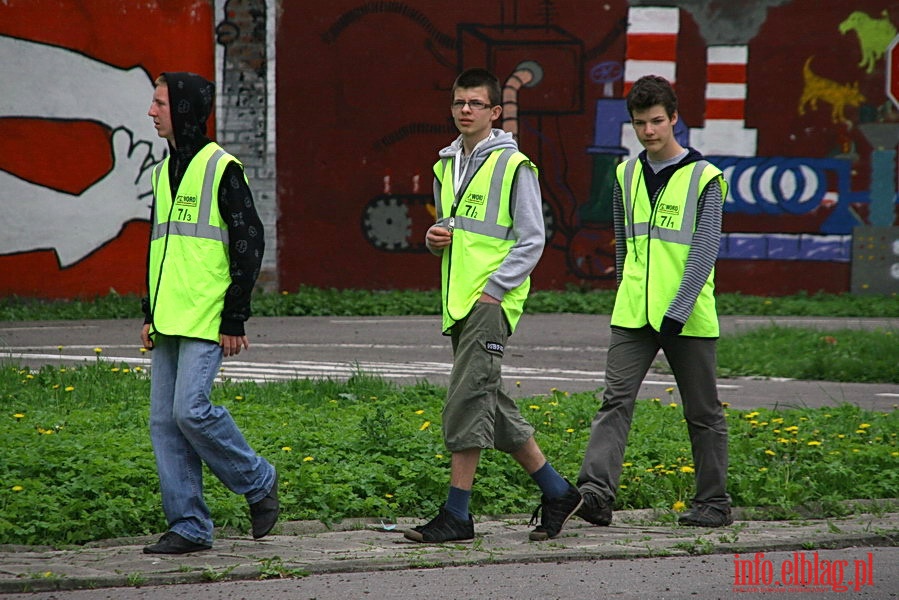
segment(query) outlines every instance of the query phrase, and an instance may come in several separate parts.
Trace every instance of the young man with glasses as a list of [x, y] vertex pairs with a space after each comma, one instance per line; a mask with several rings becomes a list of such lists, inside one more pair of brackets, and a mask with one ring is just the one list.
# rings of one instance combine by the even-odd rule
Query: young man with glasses
[[452, 88], [451, 113], [461, 136], [441, 151], [435, 167], [434, 195], [438, 221], [426, 233], [426, 243], [431, 252], [442, 257], [443, 334], [451, 337], [454, 359], [443, 416], [443, 439], [451, 455], [451, 482], [447, 500], [432, 521], [404, 532], [406, 538], [417, 542], [432, 543], [473, 540], [475, 527], [468, 507], [481, 449], [494, 448], [509, 453], [534, 479], [544, 494], [530, 524], [534, 525], [541, 510], [540, 524], [530, 533], [530, 540], [554, 539], [581, 504], [580, 491], [554, 470], [533, 438], [534, 429], [522, 416], [514, 400], [502, 389], [501, 364], [506, 342], [519, 321], [530, 286], [529, 276], [542, 254], [545, 241], [542, 203], [536, 168], [519, 150], [513, 135], [491, 126], [502, 113], [500, 82], [485, 69], [470, 69], [459, 75]]

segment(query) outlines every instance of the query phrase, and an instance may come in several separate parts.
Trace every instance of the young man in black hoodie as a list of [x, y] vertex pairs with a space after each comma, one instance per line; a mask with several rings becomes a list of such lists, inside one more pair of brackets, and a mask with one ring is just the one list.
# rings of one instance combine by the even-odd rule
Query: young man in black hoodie
[[152, 350], [150, 428], [160, 483], [163, 509], [170, 528], [157, 543], [144, 548], [144, 553], [179, 554], [209, 549], [213, 542], [213, 523], [203, 495], [203, 462], [233, 492], [244, 495], [250, 507], [253, 538], [261, 538], [271, 531], [279, 514], [276, 468], [252, 450], [226, 408], [210, 403], [210, 393], [223, 357], [236, 355], [250, 346], [243, 325], [250, 315], [251, 292], [259, 274], [264, 248], [263, 231], [241, 163], [206, 136], [206, 123], [213, 106], [214, 84], [193, 73], [167, 72], [157, 79], [149, 113], [160, 136], [169, 142], [169, 156], [152, 171], [154, 197], [148, 263], [148, 296], [143, 302], [145, 321], [141, 333], [142, 346]]
[[726, 491], [727, 457], [727, 426], [716, 388], [716, 342], [719, 332], [714, 295], [714, 268], [718, 253], [723, 202], [728, 188], [720, 170], [703, 159], [699, 151], [681, 146], [673, 134], [678, 118], [676, 94], [667, 80], [654, 75], [637, 79], [626, 99], [636, 135], [645, 149], [638, 157], [619, 164], [613, 195], [613, 213], [616, 244], [616, 270], [618, 289], [611, 320], [611, 333], [602, 406], [596, 414], [577, 483], [585, 501], [577, 514], [595, 525], [609, 525], [622, 467], [625, 448], [638, 390], [659, 349], [663, 350], [674, 374], [681, 396], [692, 447], [696, 489], [691, 510], [678, 518], [682, 525], [717, 527], [732, 523], [730, 498]]

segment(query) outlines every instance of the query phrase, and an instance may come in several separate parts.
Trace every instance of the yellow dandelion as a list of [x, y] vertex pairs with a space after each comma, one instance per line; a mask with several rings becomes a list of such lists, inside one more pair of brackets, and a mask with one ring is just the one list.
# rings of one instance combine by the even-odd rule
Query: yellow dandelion
[[94, 352], [99, 355], [100, 354], [104, 351], [101, 349], [103, 348], [98, 347], [94, 348]]
[[11, 491], [16, 492], [20, 492], [24, 490], [24, 487], [20, 485], [14, 485], [13, 487], [12, 485]]
[[725, 408], [729, 408], [731, 406], [729, 402], [721, 402], [722, 406]]
[[420, 427], [419, 428], [420, 431], [423, 431], [429, 428], [431, 424], [431, 422], [429, 421], [424, 421]]
[[766, 454], [770, 456], [776, 456], [776, 452], [773, 451], [769, 449], [767, 449], [763, 452]]
[[136, 372], [141, 372], [144, 370], [139, 366], [138, 366], [134, 368], [135, 373]]
[[425, 411], [422, 409], [418, 410], [416, 410], [415, 413], [416, 415], [420, 415], [424, 413]]
[[673, 387], [669, 387], [665, 389], [666, 393], [670, 393], [669, 394], [673, 393], [675, 388]]
[[288, 446], [285, 446], [280, 449], [285, 452], [290, 452], [292, 451], [292, 447]]
[[863, 423], [859, 425], [859, 429], [867, 429], [871, 427], [871, 425], [867, 423]]
[[694, 469], [693, 467], [684, 465], [680, 467], [680, 472], [685, 473], [694, 473]]
[[823, 443], [822, 442], [814, 440], [807, 442], [808, 447], [809, 446], [819, 446]]
[[575, 430], [572, 428], [567, 428], [566, 431], [568, 433], [573, 433]]
[[618, 488], [622, 489], [626, 489], [628, 486], [626, 484], [622, 484], [618, 486], [620, 487]]
[[244, 396], [240, 395], [237, 395], [233, 398], [238, 401], [244, 400]]
[[668, 406], [672, 408], [676, 408], [677, 406], [677, 404], [673, 402], [668, 405]]
[[120, 372], [119, 371], [120, 369], [118, 367], [114, 367], [109, 370], [114, 373]]
[[633, 463], [631, 462], [625, 462], [621, 465], [624, 467], [628, 467], [633, 466]]
[[672, 510], [675, 512], [680, 513], [685, 511], [686, 509], [686, 504], [682, 501], [676, 501], [672, 506]]
[[34, 379], [34, 375], [29, 373], [29, 374], [26, 375], [26, 379]]
[[303, 458], [303, 462], [309, 462], [314, 461], [314, 457], [311, 456], [307, 456]]
[[128, 368], [123, 368], [122, 371], [124, 373], [129, 373], [131, 370]]
[[21, 413], [16, 413], [12, 416], [16, 419], [21, 419], [25, 417], [25, 415]]
[[868, 432], [864, 429], [858, 429], [854, 432], [858, 434], [864, 434]]
[[69, 392], [74, 391], [75, 388], [72, 386], [67, 386], [64, 390], [64, 391]]
[[761, 467], [757, 470], [760, 472], [764, 472], [768, 471], [768, 468], [766, 467]]
[[760, 413], [756, 411], [744, 415], [744, 418], [748, 420], [753, 419], [759, 415]]
[[60, 387], [60, 385], [58, 384], [54, 384], [52, 387], [52, 389], [59, 389]]
[[435, 454], [435, 458], [439, 459], [443, 459], [444, 457], [444, 455], [440, 454]]
[[389, 493], [385, 493], [385, 497], [389, 499], [393, 498], [394, 496], [394, 495]]
[[141, 354], [144, 354], [148, 352], [148, 349], [144, 347], [141, 347], [139, 350]]

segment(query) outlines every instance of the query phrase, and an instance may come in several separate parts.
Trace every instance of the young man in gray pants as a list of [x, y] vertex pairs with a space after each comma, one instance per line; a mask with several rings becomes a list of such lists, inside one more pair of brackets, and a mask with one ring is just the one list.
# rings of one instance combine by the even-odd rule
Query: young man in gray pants
[[638, 78], [628, 95], [627, 104], [635, 132], [645, 150], [640, 155], [619, 165], [613, 195], [613, 208], [616, 249], [617, 296], [611, 319], [611, 333], [602, 406], [595, 416], [577, 484], [585, 499], [577, 514], [595, 525], [609, 525], [638, 389], [660, 348], [666, 355], [681, 394], [694, 460], [696, 492], [690, 510], [678, 518], [682, 525], [717, 527], [733, 523], [726, 483], [728, 460], [727, 426], [716, 388], [716, 343], [719, 331], [714, 295], [714, 269], [720, 237], [722, 207], [727, 187], [720, 170], [703, 159], [697, 150], [682, 147], [675, 138], [674, 127], [678, 119], [676, 95], [668, 81], [655, 75]]

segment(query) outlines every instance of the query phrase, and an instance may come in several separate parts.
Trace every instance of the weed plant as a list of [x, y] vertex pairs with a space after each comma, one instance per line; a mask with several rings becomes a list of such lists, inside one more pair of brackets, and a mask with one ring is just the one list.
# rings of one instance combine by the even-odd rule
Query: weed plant
[[[155, 534], [165, 531], [148, 428], [149, 380], [141, 368], [99, 360], [76, 368], [45, 367], [36, 372], [6, 363], [0, 370], [0, 539], [0, 544], [67, 545], [114, 537]], [[403, 387], [361, 372], [344, 382], [300, 379], [275, 383], [226, 382], [215, 385], [213, 401], [227, 406], [255, 449], [274, 463], [279, 471], [284, 520], [317, 519], [328, 523], [352, 516], [391, 520], [401, 516], [425, 518], [435, 514], [447, 491], [449, 456], [443, 446], [440, 425], [445, 389], [423, 382]], [[726, 411], [731, 430], [729, 489], [737, 506], [775, 506], [787, 511], [813, 501], [834, 507], [844, 499], [895, 497], [899, 484], [897, 438], [899, 411], [876, 413], [848, 405], [825, 409]], [[689, 501], [694, 475], [689, 443], [676, 390], [670, 389], [666, 398], [645, 398], [638, 403], [617, 501], [618, 509], [651, 507], [681, 511]], [[520, 408], [537, 429], [537, 438], [559, 472], [575, 478], [598, 403], [595, 393], [571, 394], [555, 389], [544, 395], [521, 399]], [[478, 515], [528, 513], [539, 500], [539, 492], [528, 476], [506, 454], [486, 451], [479, 466], [472, 507]], [[206, 497], [217, 526], [244, 531], [250, 528], [245, 500], [227, 491], [213, 475], [206, 473]]]

